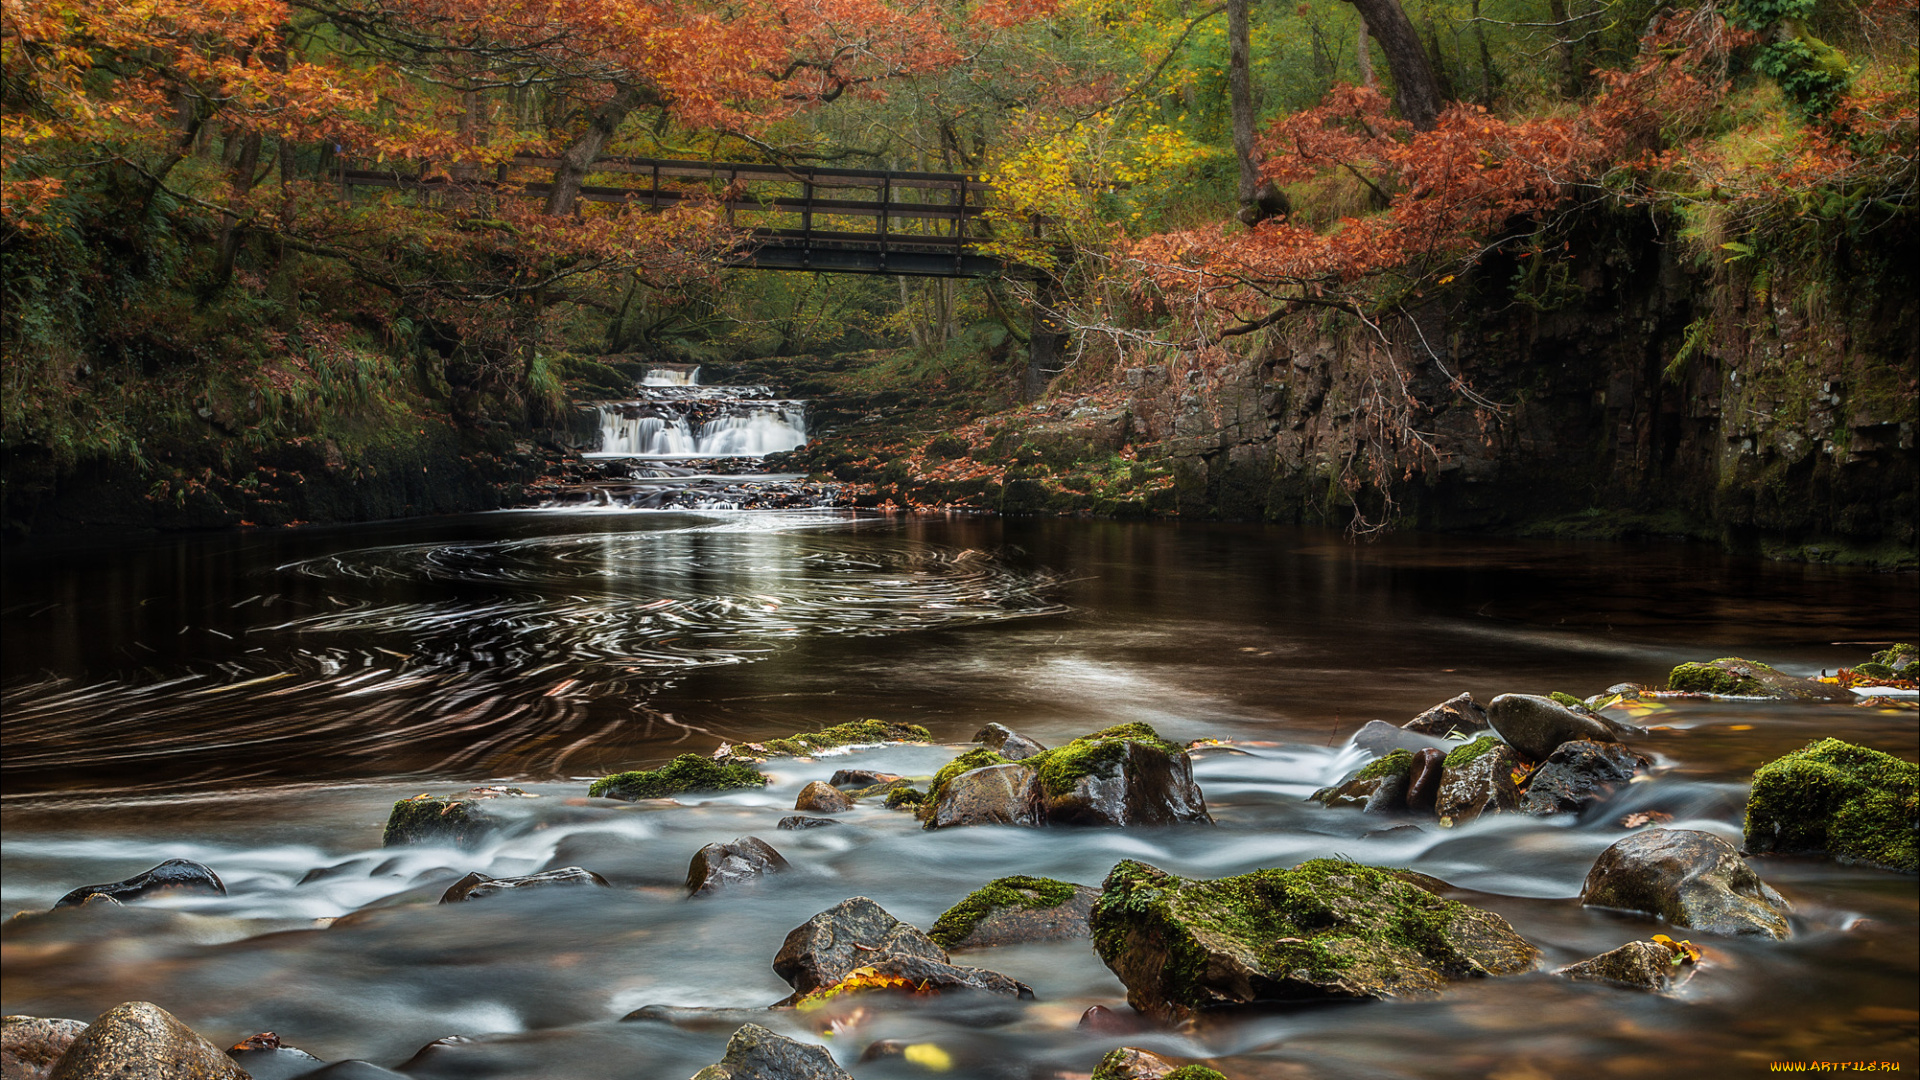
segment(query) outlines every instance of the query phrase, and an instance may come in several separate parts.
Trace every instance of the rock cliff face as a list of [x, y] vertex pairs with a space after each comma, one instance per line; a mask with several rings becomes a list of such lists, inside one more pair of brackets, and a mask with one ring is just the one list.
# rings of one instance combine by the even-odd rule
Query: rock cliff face
[[1126, 370], [1132, 441], [1165, 443], [1183, 517], [1348, 524], [1356, 514], [1416, 527], [1571, 535], [1688, 534], [1779, 557], [1913, 566], [1916, 547], [1916, 400], [1920, 400], [1920, 254], [1910, 236], [1881, 245], [1879, 257], [1819, 273], [1760, 258], [1697, 259], [1642, 220], [1613, 218], [1584, 233], [1591, 243], [1539, 274], [1507, 257], [1487, 260], [1473, 285], [1379, 326], [1386, 339], [1350, 316], [1299, 317], [1248, 355], [1213, 367], [1175, 363]]

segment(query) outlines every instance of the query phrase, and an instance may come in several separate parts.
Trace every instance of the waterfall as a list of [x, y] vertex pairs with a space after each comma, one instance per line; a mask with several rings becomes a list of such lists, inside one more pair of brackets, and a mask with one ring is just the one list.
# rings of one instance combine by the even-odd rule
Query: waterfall
[[806, 443], [808, 436], [804, 401], [774, 399], [768, 387], [705, 387], [691, 383], [639, 387], [642, 399], [597, 404], [601, 441], [593, 457], [719, 458], [757, 457], [792, 450]]
[[699, 386], [700, 365], [684, 365], [670, 368], [652, 368], [647, 371], [641, 383], [643, 387], [666, 386]]

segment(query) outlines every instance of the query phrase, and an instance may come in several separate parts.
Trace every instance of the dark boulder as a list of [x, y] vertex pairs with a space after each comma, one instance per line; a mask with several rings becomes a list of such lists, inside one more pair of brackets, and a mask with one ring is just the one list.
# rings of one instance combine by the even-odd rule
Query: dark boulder
[[924, 816], [925, 827], [930, 829], [991, 824], [1025, 826], [1037, 826], [1044, 823], [1041, 794], [1036, 771], [1022, 764], [1003, 763], [965, 771], [938, 785], [937, 792]]
[[1404, 730], [1435, 737], [1444, 737], [1456, 731], [1466, 735], [1471, 735], [1488, 728], [1489, 722], [1486, 710], [1476, 702], [1470, 693], [1462, 693], [1454, 698], [1428, 709], [1401, 726]]
[[1648, 764], [1648, 760], [1618, 743], [1575, 740], [1561, 744], [1531, 776], [1519, 809], [1534, 816], [1581, 811], [1610, 797], [1620, 785], [1630, 782], [1637, 771]]
[[0, 1020], [0, 1080], [43, 1080], [79, 1034], [89, 1026], [84, 1021], [26, 1016], [7, 1016]]
[[1511, 746], [1491, 736], [1484, 735], [1450, 752], [1444, 760], [1435, 799], [1435, 813], [1444, 823], [1465, 824], [1486, 813], [1510, 811], [1519, 805], [1521, 796], [1513, 774], [1520, 761]]
[[170, 859], [138, 875], [118, 882], [84, 886], [71, 891], [54, 904], [56, 908], [77, 905], [100, 899], [121, 903], [130, 903], [161, 893], [177, 893], [211, 895], [226, 895], [225, 885], [212, 869], [200, 863], [183, 859]]
[[777, 850], [757, 837], [744, 836], [727, 843], [711, 843], [701, 848], [691, 860], [685, 883], [689, 896], [704, 896], [755, 881], [764, 875], [786, 871], [791, 866]]
[[975, 735], [972, 741], [994, 751], [1004, 758], [1013, 761], [1024, 760], [1045, 752], [1047, 748], [1036, 741], [997, 723], [990, 723]]
[[940, 916], [927, 933], [930, 939], [945, 949], [974, 948], [1088, 936], [1087, 917], [1099, 895], [1099, 889], [1046, 878], [1015, 876], [996, 879], [975, 890]]
[[1443, 738], [1401, 728], [1380, 720], [1373, 720], [1364, 725], [1349, 738], [1348, 742], [1375, 758], [1387, 756], [1397, 751], [1416, 752], [1429, 748], [1445, 748], [1453, 745]]
[[1359, 807], [1369, 813], [1393, 813], [1407, 810], [1411, 771], [1415, 760], [1414, 755], [1405, 750], [1397, 750], [1368, 764], [1338, 785], [1318, 790], [1309, 798], [1330, 808], [1345, 807]]
[[440, 903], [456, 903], [487, 898], [508, 891], [523, 891], [544, 888], [576, 886], [608, 887], [609, 883], [600, 875], [576, 866], [569, 866], [526, 876], [502, 878], [493, 878], [478, 872], [471, 872], [452, 884], [442, 895]]
[[1494, 698], [1488, 709], [1492, 728], [1526, 760], [1536, 762], [1546, 760], [1561, 743], [1579, 739], [1601, 742], [1618, 742], [1623, 735], [1640, 733], [1640, 729], [1601, 717], [1583, 709], [1577, 711], [1548, 697], [1522, 694], [1503, 694]]
[[1215, 1008], [1328, 1000], [1432, 996], [1452, 980], [1530, 970], [1538, 953], [1496, 914], [1443, 898], [1394, 872], [1333, 859], [1315, 859], [1289, 870], [1269, 869], [1212, 881], [1184, 879], [1129, 859], [1112, 869], [1090, 919], [1096, 952], [1128, 988], [1128, 1001], [1138, 1010], [1161, 1020], [1178, 1021]]
[[797, 797], [794, 809], [814, 813], [837, 813], [851, 810], [855, 804], [848, 796], [829, 784], [819, 781], [813, 781], [803, 788]]
[[897, 920], [869, 898], [855, 897], [822, 912], [789, 933], [772, 967], [796, 991], [786, 1004], [835, 986], [859, 969], [871, 968], [880, 974], [910, 979], [931, 989], [973, 989], [1006, 996], [1031, 997], [1031, 989], [998, 973], [950, 965], [946, 952], [915, 927]]
[[1622, 839], [1601, 853], [1587, 876], [1579, 899], [1583, 905], [1639, 911], [1657, 916], [1676, 926], [1729, 935], [1762, 935], [1784, 940], [1791, 932], [1787, 918], [1792, 906], [1760, 879], [1732, 845], [1712, 834], [1690, 830], [1648, 829]]
[[1707, 662], [1691, 662], [1676, 666], [1669, 674], [1669, 690], [1725, 696], [1750, 697], [1785, 700], [1852, 702], [1856, 697], [1845, 688], [1785, 674], [1763, 663], [1736, 657], [1726, 657]]
[[247, 1080], [247, 1074], [223, 1051], [154, 1003], [126, 1002], [99, 1015], [84, 1031], [80, 1032], [48, 1073], [49, 1080]]
[[801, 1043], [756, 1024], [746, 1024], [738, 1029], [729, 1040], [721, 1061], [700, 1070], [691, 1080], [852, 1080], [851, 1076], [837, 1066], [831, 1054], [825, 1047]]
[[451, 844], [470, 848], [477, 846], [506, 826], [516, 817], [508, 808], [519, 800], [538, 798], [517, 788], [481, 786], [463, 794], [439, 797], [424, 794], [394, 803], [383, 836], [383, 847], [423, 843]]
[[1913, 873], [1920, 869], [1915, 830], [1920, 829], [1920, 804], [1915, 800], [1920, 784], [1920, 766], [1871, 749], [1828, 738], [1767, 763], [1755, 772], [1745, 815], [1745, 844], [1748, 852], [1827, 853], [1838, 860]]
[[632, 771], [610, 775], [594, 782], [588, 791], [589, 797], [605, 797], [629, 801], [673, 796], [681, 793], [757, 789], [768, 783], [769, 779], [749, 764], [722, 764], [694, 755], [681, 755], [659, 769]]
[[1695, 969], [1688, 954], [1653, 941], [1634, 941], [1603, 954], [1558, 969], [1555, 973], [1573, 980], [1602, 982], [1629, 988], [1656, 992], [1667, 990], [1691, 977]]
[[889, 785], [906, 778], [896, 774], [876, 772], [870, 770], [842, 769], [836, 771], [827, 783], [836, 788], [857, 788], [862, 789], [882, 785]]
[[784, 831], [798, 831], [842, 824], [840, 822], [830, 819], [794, 815], [780, 819], [776, 827]]
[[1108, 728], [1022, 762], [1035, 767], [1045, 805], [1046, 823], [1115, 826], [1211, 823], [1200, 787], [1193, 779], [1191, 760], [1185, 748], [1160, 738], [1149, 725], [1137, 723]]
[[1406, 798], [1407, 809], [1412, 813], [1425, 814], [1435, 813], [1440, 782], [1444, 771], [1445, 751], [1437, 748], [1426, 748], [1413, 755], [1413, 761], [1409, 771]]

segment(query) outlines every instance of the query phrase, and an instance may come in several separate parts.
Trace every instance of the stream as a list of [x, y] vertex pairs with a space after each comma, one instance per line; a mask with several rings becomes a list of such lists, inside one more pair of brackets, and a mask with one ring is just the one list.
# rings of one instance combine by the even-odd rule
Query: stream
[[[1346, 737], [1375, 717], [1397, 724], [1461, 691], [1592, 694], [1621, 681], [1661, 685], [1674, 663], [1740, 654], [1804, 676], [1864, 660], [1875, 642], [1912, 639], [1920, 608], [1917, 578], [1743, 559], [1673, 542], [1557, 543], [1407, 535], [1357, 547], [1331, 531], [1271, 526], [886, 515], [838, 510], [654, 512], [548, 508], [376, 525], [207, 534], [7, 551], [0, 899], [5, 915], [42, 912], [73, 887], [127, 877], [176, 856], [208, 864], [230, 892], [14, 917], [0, 933], [4, 1012], [85, 1019], [128, 999], [154, 1001], [223, 1047], [266, 1029], [321, 1059], [361, 1059], [417, 1077], [684, 1078], [719, 1058], [730, 1033], [748, 1019], [829, 1048], [861, 1080], [931, 1074], [903, 1057], [860, 1060], [880, 1040], [938, 1044], [956, 1077], [1082, 1077], [1114, 1046], [1140, 1046], [1242, 1077], [1743, 1077], [1787, 1061], [1887, 1062], [1920, 1069], [1920, 894], [1914, 877], [1805, 857], [1751, 861], [1797, 907], [1790, 941], [1706, 938], [1699, 974], [1666, 997], [1556, 978], [1551, 969], [1672, 928], [1575, 901], [1588, 868], [1642, 810], [1739, 842], [1747, 780], [1759, 764], [1827, 735], [1915, 758], [1916, 713], [1894, 709], [1729, 700], [1667, 702], [1640, 748], [1656, 765], [1599, 812], [1576, 819], [1491, 815], [1462, 827], [1404, 829], [1304, 801], [1362, 760]], [[1123, 857], [1209, 878], [1329, 856], [1421, 870], [1502, 916], [1545, 954], [1535, 973], [1455, 984], [1439, 999], [1273, 1009], [1188, 1029], [1101, 1036], [1076, 1026], [1090, 1005], [1127, 1013], [1124, 988], [1082, 939], [956, 953], [1033, 986], [1036, 1000], [986, 1011], [934, 1000], [879, 999], [835, 1022], [766, 1007], [790, 991], [769, 965], [789, 930], [843, 899], [863, 894], [920, 928], [989, 878], [1032, 873], [1095, 885]], [[864, 802], [833, 828], [776, 832], [801, 787], [844, 767], [931, 774], [991, 721], [1051, 744], [1128, 720], [1152, 723], [1167, 739], [1225, 739], [1193, 755], [1215, 828], [921, 830], [913, 817]], [[938, 742], [769, 761], [767, 789], [634, 803], [586, 799], [587, 783], [607, 773], [869, 716], [926, 725]], [[538, 795], [522, 824], [482, 846], [381, 848], [381, 828], [395, 799], [507, 783]], [[701, 845], [753, 834], [776, 846], [793, 867], [748, 891], [684, 900], [687, 861]], [[576, 864], [605, 876], [612, 889], [553, 889], [441, 907], [445, 886], [470, 870], [503, 877]]]

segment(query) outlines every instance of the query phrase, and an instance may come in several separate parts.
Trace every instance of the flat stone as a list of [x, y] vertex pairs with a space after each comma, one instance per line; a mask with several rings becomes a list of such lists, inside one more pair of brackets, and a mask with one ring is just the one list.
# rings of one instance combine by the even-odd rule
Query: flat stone
[[89, 1026], [84, 1021], [16, 1015], [0, 1018], [0, 1080], [43, 1080], [79, 1034]]
[[1489, 724], [1487, 711], [1476, 702], [1470, 693], [1463, 693], [1447, 701], [1428, 709], [1401, 726], [1406, 731], [1442, 738], [1453, 732], [1472, 735], [1487, 728]]
[[85, 1030], [79, 1033], [48, 1074], [48, 1080], [248, 1080], [247, 1075], [224, 1051], [151, 1002], [125, 1002], [99, 1015]]
[[1628, 988], [1657, 992], [1666, 990], [1689, 979], [1695, 970], [1693, 964], [1673, 962], [1677, 954], [1666, 946], [1650, 941], [1634, 941], [1603, 954], [1557, 969], [1556, 974], [1573, 980], [1602, 982]]
[[524, 891], [545, 888], [577, 886], [609, 887], [609, 883], [600, 875], [576, 866], [569, 866], [522, 877], [494, 878], [475, 872], [469, 873], [451, 885], [442, 895], [440, 903], [456, 903], [482, 899], [510, 891]]
[[839, 788], [845, 787], [864, 788], [893, 783], [906, 778], [897, 774], [885, 773], [868, 770], [852, 769], [836, 770], [828, 782], [832, 786]]
[[708, 896], [720, 891], [751, 883], [768, 874], [782, 872], [790, 868], [788, 861], [770, 845], [756, 837], [746, 835], [727, 843], [711, 843], [701, 848], [691, 860], [685, 885], [690, 896]]
[[1731, 844], [1713, 834], [1691, 830], [1649, 829], [1626, 837], [1602, 852], [1588, 874], [1579, 899], [1583, 905], [1637, 911], [1655, 915], [1676, 926], [1727, 935], [1753, 935], [1784, 939], [1792, 933], [1787, 918], [1792, 906], [1757, 875]]
[[803, 788], [797, 797], [794, 809], [813, 813], [837, 813], [851, 810], [855, 804], [848, 796], [829, 784], [821, 781], [813, 781]]
[[850, 1075], [838, 1067], [829, 1051], [821, 1046], [801, 1043], [756, 1024], [746, 1024], [739, 1028], [729, 1040], [721, 1061], [694, 1074], [693, 1080], [852, 1080]]
[[200, 863], [184, 859], [169, 859], [140, 874], [118, 882], [83, 886], [69, 892], [55, 904], [55, 908], [77, 905], [100, 899], [127, 904], [161, 893], [226, 895], [225, 885], [212, 869]]
[[228, 1050], [229, 1056], [254, 1080], [300, 1080], [327, 1066], [327, 1062], [315, 1056], [294, 1048], [276, 1046], [272, 1047], [248, 1048], [243, 1044]]

